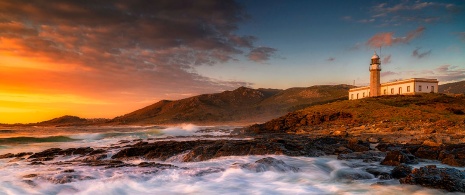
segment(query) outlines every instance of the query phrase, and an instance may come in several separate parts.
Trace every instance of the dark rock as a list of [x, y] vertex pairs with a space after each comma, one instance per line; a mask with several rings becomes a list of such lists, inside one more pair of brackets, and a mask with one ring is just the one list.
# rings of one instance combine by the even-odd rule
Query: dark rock
[[223, 168], [216, 167], [212, 167], [204, 170], [201, 170], [195, 173], [194, 176], [198, 176], [196, 177], [203, 176], [209, 174], [221, 172], [225, 171], [225, 169]]
[[1, 155], [0, 154], [0, 159], [9, 158], [18, 157], [16, 158], [20, 157], [24, 157], [23, 156], [34, 154], [31, 152], [23, 152], [15, 154], [9, 153]]
[[94, 149], [89, 147], [83, 147], [79, 148], [70, 148], [63, 150], [57, 154], [64, 155], [85, 155], [90, 153], [94, 151]]
[[164, 164], [152, 162], [142, 162], [137, 165], [137, 166], [142, 167], [150, 167], [162, 169], [168, 169], [177, 168], [179, 167], [169, 164]]
[[114, 159], [126, 159], [135, 158], [156, 159], [165, 160], [172, 157], [181, 155], [177, 158], [184, 162], [202, 161], [223, 156], [265, 155], [274, 154], [293, 156], [319, 156], [325, 154], [322, 150], [332, 148], [332, 154], [334, 154], [334, 147], [338, 147], [341, 145], [330, 145], [319, 139], [313, 141], [303, 136], [295, 136], [283, 135], [279, 137], [272, 136], [264, 138], [256, 138], [252, 140], [204, 140], [182, 141], [165, 141], [143, 144], [136, 144], [122, 150], [111, 157]]
[[101, 160], [107, 157], [107, 155], [105, 154], [95, 154], [93, 155], [86, 156], [81, 160], [84, 162], [88, 162]]
[[9, 158], [13, 158], [14, 156], [15, 155], [11, 153], [7, 153], [7, 154], [0, 155], [0, 159]]
[[62, 174], [51, 178], [49, 178], [47, 179], [53, 183], [57, 184], [61, 184], [68, 183], [72, 182], [85, 180], [96, 179], [90, 176], [81, 175], [73, 174]]
[[442, 163], [447, 164], [453, 166], [458, 166], [462, 167], [465, 166], [465, 145], [463, 144], [458, 144], [456, 145], [451, 145], [447, 146], [439, 153], [438, 158]]
[[404, 147], [401, 145], [386, 143], [381, 143], [377, 145], [376, 148], [381, 151], [384, 152], [391, 151], [400, 150]]
[[418, 149], [415, 153], [413, 153], [416, 157], [424, 159], [429, 159], [434, 160], [438, 159], [439, 151], [440, 148], [439, 147], [435, 147], [423, 146], [419, 148]]
[[418, 169], [414, 169], [408, 176], [399, 180], [401, 184], [406, 184], [419, 185], [433, 188], [442, 189], [453, 192], [457, 191], [460, 192], [465, 192], [465, 172], [452, 168], [437, 168], [434, 164], [429, 166], [425, 166]]
[[364, 142], [360, 140], [350, 140], [346, 147], [356, 152], [361, 152], [368, 151], [369, 149], [369, 144], [368, 142]]
[[365, 171], [375, 176], [376, 177], [377, 177], [382, 180], [387, 180], [391, 179], [391, 177], [390, 173], [382, 168], [378, 167], [371, 167], [366, 169], [365, 170]]
[[263, 158], [254, 162], [255, 163], [248, 163], [244, 164], [236, 163], [232, 165], [232, 167], [245, 169], [257, 172], [273, 171], [282, 172], [289, 172], [289, 171], [293, 172], [297, 172], [301, 169], [288, 165], [281, 160], [277, 160], [277, 159], [270, 157], [266, 157], [268, 158]]
[[401, 164], [401, 163], [412, 164], [417, 164], [418, 162], [413, 155], [404, 153], [405, 152], [397, 151], [391, 151], [389, 152], [388, 152], [385, 158], [381, 163], [382, 165], [397, 166]]
[[75, 170], [73, 169], [68, 169], [63, 171], [64, 173], [68, 173], [75, 172]]
[[44, 163], [38, 161], [34, 161], [29, 164], [30, 165], [44, 165]]
[[29, 175], [24, 175], [23, 178], [33, 178], [39, 176], [36, 174], [27, 174]]
[[381, 161], [386, 155], [386, 153], [384, 152], [368, 151], [364, 151], [366, 152], [356, 152], [344, 154], [339, 154], [337, 158], [340, 160], [358, 159], [366, 161], [375, 162]]
[[362, 170], [350, 168], [341, 168], [343, 169], [339, 169], [331, 173], [331, 174], [333, 178], [334, 179], [338, 181], [345, 181], [369, 179], [373, 179], [374, 177], [375, 176], [371, 174]]
[[392, 171], [391, 169], [391, 175], [392, 177], [397, 179], [406, 177], [407, 175], [411, 173], [412, 169], [412, 167], [407, 165], [398, 165], [400, 166], [396, 166]]
[[52, 148], [45, 150], [41, 152], [35, 153], [29, 157], [29, 159], [43, 157], [51, 157], [53, 158], [54, 156], [59, 154], [62, 150], [63, 149], [57, 148]]

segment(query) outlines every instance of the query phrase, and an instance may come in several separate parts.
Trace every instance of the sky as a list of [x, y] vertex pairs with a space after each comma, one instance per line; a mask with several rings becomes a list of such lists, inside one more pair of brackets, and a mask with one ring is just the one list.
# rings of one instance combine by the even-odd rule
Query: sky
[[382, 82], [412, 78], [437, 78], [441, 84], [465, 80], [465, 0], [447, 1], [375, 1], [275, 0], [156, 0], [73, 0], [1, 0], [0, 5], [0, 123], [28, 123], [46, 120], [64, 115], [74, 115], [86, 118], [113, 118], [162, 100], [175, 100], [206, 93], [215, 93], [240, 87], [285, 89], [293, 87], [307, 87], [315, 85], [344, 84], [367, 85], [369, 81], [368, 65], [375, 50], [382, 59]]

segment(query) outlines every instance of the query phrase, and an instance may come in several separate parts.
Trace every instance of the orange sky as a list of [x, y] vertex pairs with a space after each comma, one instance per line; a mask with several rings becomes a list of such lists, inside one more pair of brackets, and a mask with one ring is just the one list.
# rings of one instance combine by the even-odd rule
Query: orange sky
[[415, 77], [437, 78], [441, 82], [461, 81], [465, 78], [464, 58], [465, 41], [463, 2], [452, 1], [448, 3], [415, 1], [369, 2], [327, 1], [294, 1], [290, 3], [259, 1], [212, 0], [192, 1], [158, 1], [142, 0], [120, 1], [68, 1], [58, 0], [36, 1], [0, 0], [0, 123], [26, 123], [42, 121], [65, 115], [74, 115], [86, 118], [112, 118], [138, 109], [163, 99], [174, 100], [201, 94], [232, 90], [241, 86], [260, 88], [275, 88], [306, 87], [319, 84], [352, 84], [355, 80], [357, 85], [367, 83], [369, 59], [374, 49], [383, 46], [383, 81]]

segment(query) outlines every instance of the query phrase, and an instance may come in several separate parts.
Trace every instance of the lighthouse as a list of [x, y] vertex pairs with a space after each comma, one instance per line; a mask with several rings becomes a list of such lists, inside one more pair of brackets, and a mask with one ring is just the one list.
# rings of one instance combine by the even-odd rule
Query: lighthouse
[[381, 95], [380, 88], [381, 85], [380, 80], [381, 64], [380, 59], [375, 50], [374, 54], [371, 59], [371, 63], [369, 68], [370, 74], [370, 89], [369, 96], [373, 97]]

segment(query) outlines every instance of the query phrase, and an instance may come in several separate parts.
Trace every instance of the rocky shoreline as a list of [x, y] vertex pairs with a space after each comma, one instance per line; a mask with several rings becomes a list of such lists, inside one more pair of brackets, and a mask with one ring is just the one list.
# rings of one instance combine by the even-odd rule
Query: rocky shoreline
[[[338, 136], [315, 137], [311, 136], [280, 133], [266, 133], [266, 134], [226, 136], [230, 139], [221, 138], [214, 140], [199, 139], [182, 141], [162, 140], [122, 140], [117, 144], [103, 148], [94, 149], [89, 147], [64, 149], [52, 148], [36, 153], [26, 152], [15, 154], [11, 153], [0, 155], [0, 159], [10, 159], [9, 162], [16, 162], [21, 161], [28, 162], [30, 166], [58, 165], [101, 166], [109, 169], [121, 167], [149, 167], [153, 171], [183, 168], [168, 164], [172, 161], [185, 162], [198, 162], [225, 156], [266, 155], [280, 155], [314, 157], [336, 155], [338, 160], [362, 160], [363, 162], [384, 165], [392, 167], [390, 171], [373, 168], [364, 170], [373, 177], [377, 177], [381, 180], [397, 179], [401, 184], [408, 184], [419, 185], [451, 191], [465, 192], [465, 172], [452, 168], [438, 168], [434, 166], [426, 166], [414, 169], [410, 166], [426, 160], [435, 160], [447, 165], [461, 167], [465, 166], [465, 144], [443, 144], [439, 146], [433, 146], [422, 144], [405, 144], [381, 142], [377, 140], [363, 140]], [[292, 167], [281, 161], [271, 158], [266, 158], [251, 164], [236, 164], [230, 166], [258, 171], [274, 170], [299, 172], [299, 167]], [[66, 169], [66, 175], [51, 180], [55, 183], [64, 183], [88, 179], [92, 179]], [[143, 162], [134, 164], [129, 162], [134, 159], [155, 160], [160, 160], [168, 163]], [[348, 173], [347, 177], [354, 179], [366, 179], [367, 175], [353, 174]], [[31, 183], [30, 178], [41, 176], [32, 174], [24, 176], [25, 183]], [[206, 174], [222, 171], [213, 168], [201, 173]], [[56, 161], [57, 158], [67, 159], [63, 157], [76, 157], [69, 160]]]

